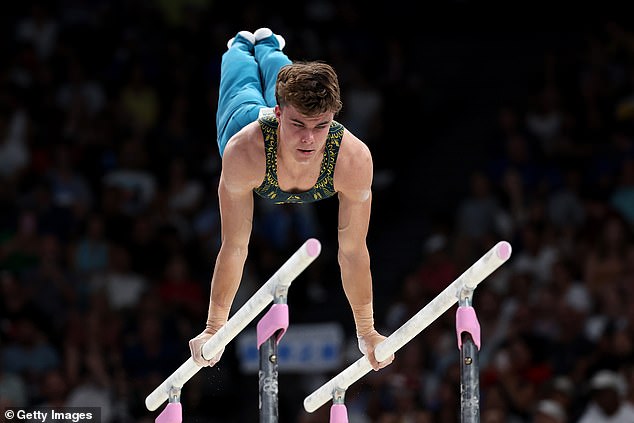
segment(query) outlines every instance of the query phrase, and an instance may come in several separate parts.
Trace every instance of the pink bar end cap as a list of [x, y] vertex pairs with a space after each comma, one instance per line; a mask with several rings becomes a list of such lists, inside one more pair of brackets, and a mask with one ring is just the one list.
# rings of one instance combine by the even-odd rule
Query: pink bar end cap
[[506, 241], [501, 241], [498, 245], [496, 251], [497, 256], [502, 260], [509, 260], [507, 259], [511, 256], [512, 248], [510, 244]]
[[307, 241], [306, 242], [306, 248], [307, 252], [310, 257], [316, 257], [320, 254], [321, 248], [321, 244], [317, 239], [313, 238], [312, 238]]

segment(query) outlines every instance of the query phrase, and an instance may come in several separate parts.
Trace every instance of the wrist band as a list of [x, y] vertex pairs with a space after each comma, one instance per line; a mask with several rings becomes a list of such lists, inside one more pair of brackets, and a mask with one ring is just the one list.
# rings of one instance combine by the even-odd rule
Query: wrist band
[[372, 304], [368, 304], [361, 306], [352, 306], [353, 313], [356, 327], [357, 335], [360, 336], [364, 336], [370, 333], [374, 330], [374, 326], [373, 309]]

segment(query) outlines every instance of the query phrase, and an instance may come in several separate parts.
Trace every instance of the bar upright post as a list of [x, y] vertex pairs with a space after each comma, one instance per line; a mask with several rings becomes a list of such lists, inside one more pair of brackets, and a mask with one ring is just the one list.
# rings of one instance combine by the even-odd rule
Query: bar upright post
[[257, 324], [257, 340], [260, 357], [259, 380], [259, 397], [260, 423], [278, 423], [279, 419], [278, 396], [278, 343], [288, 328], [289, 322], [289, 315], [287, 302], [288, 288], [280, 285], [274, 292], [274, 303], [269, 310]]
[[461, 423], [480, 423], [480, 417], [479, 363], [480, 333], [480, 326], [474, 309], [471, 305], [473, 296], [473, 290], [463, 290], [460, 296], [458, 309], [456, 315], [456, 331], [460, 353], [460, 361]]

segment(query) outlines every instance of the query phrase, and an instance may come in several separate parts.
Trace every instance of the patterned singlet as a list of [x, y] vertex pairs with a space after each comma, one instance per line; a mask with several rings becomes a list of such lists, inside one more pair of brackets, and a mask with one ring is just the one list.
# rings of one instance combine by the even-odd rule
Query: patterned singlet
[[278, 123], [276, 117], [264, 115], [258, 119], [263, 135], [265, 148], [266, 162], [266, 173], [262, 184], [253, 190], [256, 194], [277, 204], [315, 202], [332, 196], [336, 193], [334, 187], [334, 173], [336, 161], [344, 131], [344, 127], [340, 123], [333, 121], [330, 127], [321, 164], [320, 173], [316, 183], [309, 191], [292, 193], [281, 190], [278, 183], [277, 174], [277, 131]]

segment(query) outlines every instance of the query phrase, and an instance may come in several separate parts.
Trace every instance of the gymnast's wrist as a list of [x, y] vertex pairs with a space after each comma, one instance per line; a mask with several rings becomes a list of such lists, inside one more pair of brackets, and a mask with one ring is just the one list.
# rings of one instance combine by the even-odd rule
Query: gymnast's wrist
[[220, 305], [212, 301], [210, 304], [208, 317], [206, 323], [206, 332], [214, 333], [218, 331], [227, 321], [230, 310], [230, 306], [226, 306]]
[[357, 338], [360, 340], [365, 340], [369, 339], [375, 335], [379, 335], [378, 331], [375, 329], [373, 328], [368, 331], [363, 333], [360, 333], [357, 329]]
[[361, 306], [352, 306], [352, 309], [354, 317], [357, 335], [359, 337], [363, 337], [368, 335], [375, 331], [374, 324], [373, 311], [372, 304], [368, 304]]
[[205, 333], [206, 332], [207, 333], [214, 334], [223, 327], [226, 322], [226, 320], [216, 319], [208, 319], [206, 323]]

